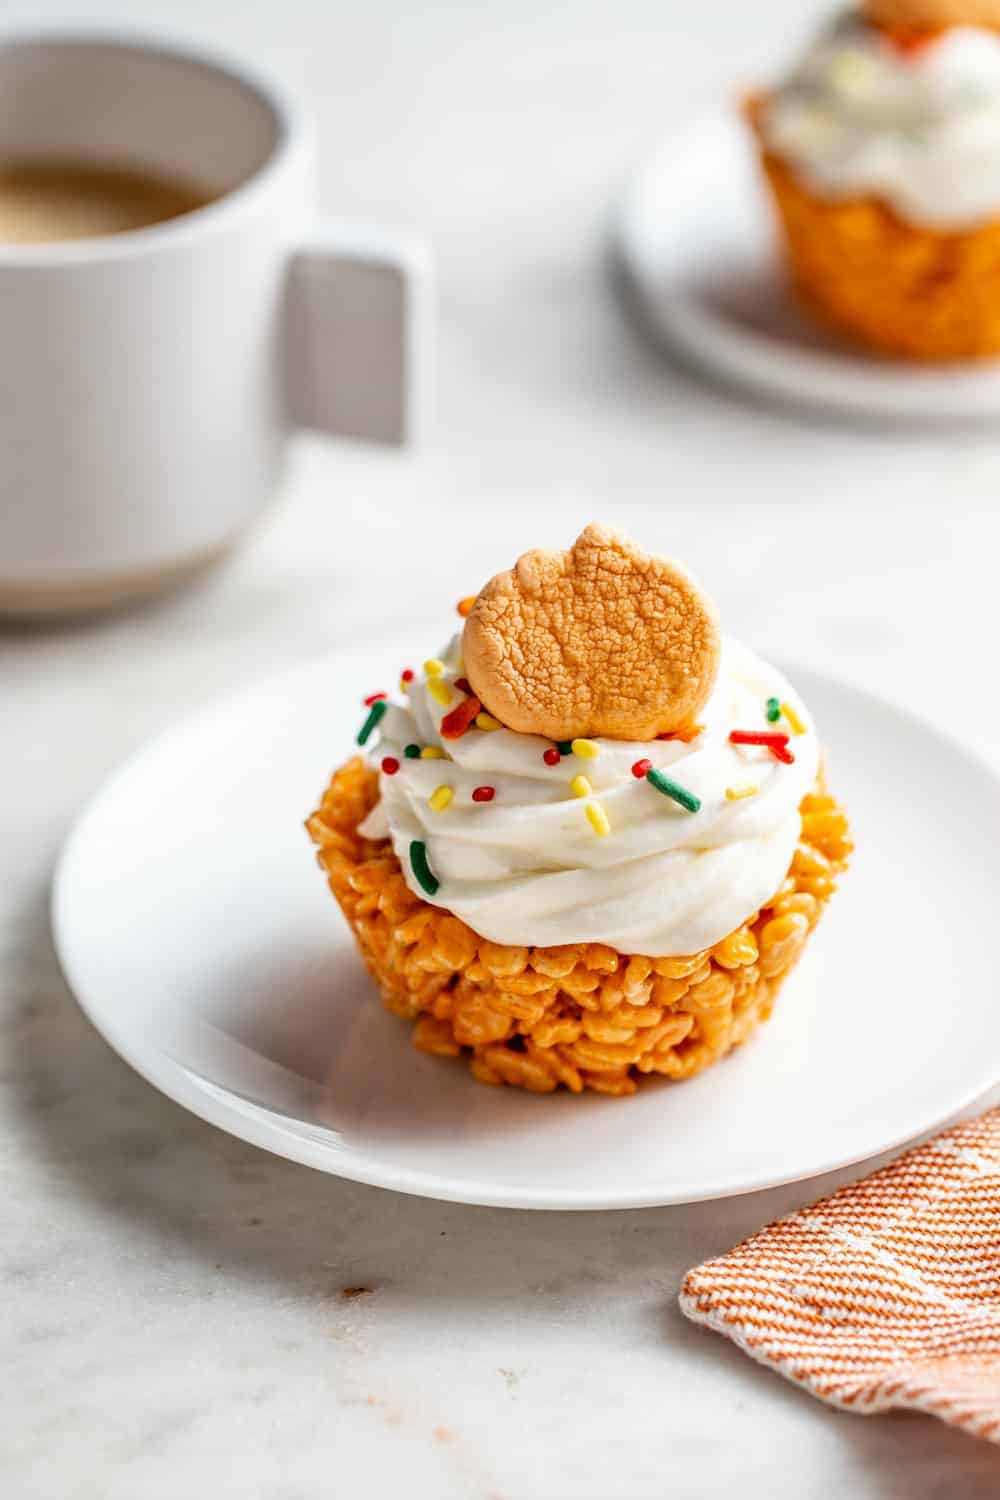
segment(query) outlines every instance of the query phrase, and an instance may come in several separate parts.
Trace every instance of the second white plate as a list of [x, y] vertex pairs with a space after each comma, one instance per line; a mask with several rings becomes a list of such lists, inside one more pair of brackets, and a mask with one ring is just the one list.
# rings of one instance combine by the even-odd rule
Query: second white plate
[[271, 1151], [341, 1176], [417, 1194], [478, 1203], [550, 1209], [620, 1209], [733, 1194], [806, 1177], [873, 1155], [931, 1128], [983, 1093], [998, 1076], [1000, 1012], [990, 963], [1000, 871], [1000, 780], [938, 731], [847, 686], [800, 671], [794, 673], [828, 744], [830, 781], [851, 809], [859, 847], [856, 861], [769, 1022], [743, 1049], [687, 1084], [647, 1081], [633, 1099], [532, 1095], [478, 1085], [462, 1064], [415, 1053], [406, 1024], [384, 1012], [314, 861], [302, 824], [333, 766], [350, 753], [363, 694], [395, 682], [404, 659], [394, 651], [370, 649], [299, 668], [197, 717], [151, 746], [113, 778], [81, 819], [64, 852], [54, 891], [54, 933], [67, 978], [96, 1027], [142, 1075], [194, 1113]]
[[775, 229], [749, 131], [734, 113], [710, 117], [670, 137], [636, 178], [623, 203], [615, 229], [615, 251], [630, 288], [630, 299], [644, 322], [665, 345], [717, 377], [773, 399], [867, 419], [954, 421], [994, 419], [1000, 414], [1000, 360], [923, 367], [866, 355], [828, 336], [797, 308], [778, 254]]

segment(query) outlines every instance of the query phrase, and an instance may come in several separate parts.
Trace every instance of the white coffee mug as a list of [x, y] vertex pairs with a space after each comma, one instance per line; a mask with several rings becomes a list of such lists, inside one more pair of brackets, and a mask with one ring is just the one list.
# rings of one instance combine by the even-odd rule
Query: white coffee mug
[[62, 32], [0, 35], [0, 159], [80, 159], [149, 170], [195, 184], [211, 198], [207, 206], [158, 225], [123, 234], [43, 245], [0, 244], [0, 614], [54, 612], [107, 605], [155, 591], [221, 555], [259, 514], [278, 484], [288, 435], [295, 425], [392, 444], [407, 441], [418, 421], [426, 343], [427, 266], [420, 248], [365, 231], [311, 226], [310, 140], [298, 110], [281, 89], [227, 58], [157, 38]]

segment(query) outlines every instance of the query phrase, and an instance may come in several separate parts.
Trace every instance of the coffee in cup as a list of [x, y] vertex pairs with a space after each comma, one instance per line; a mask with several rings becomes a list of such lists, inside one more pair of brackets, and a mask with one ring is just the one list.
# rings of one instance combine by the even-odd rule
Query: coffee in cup
[[44, 244], [117, 234], [157, 225], [204, 206], [212, 198], [189, 182], [160, 173], [81, 161], [42, 158], [0, 162], [0, 244]]

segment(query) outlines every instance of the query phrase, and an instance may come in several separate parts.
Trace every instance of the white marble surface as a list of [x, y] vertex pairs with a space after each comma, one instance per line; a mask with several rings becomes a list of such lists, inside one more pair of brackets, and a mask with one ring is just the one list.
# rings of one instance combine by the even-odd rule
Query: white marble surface
[[998, 763], [995, 673], [1000, 442], [992, 434], [859, 431], [748, 407], [660, 366], [623, 322], [601, 274], [602, 234], [618, 186], [654, 135], [780, 59], [816, 7], [786, 0], [763, 7], [708, 0], [691, 9], [643, 0], [551, 6], [349, 5], [342, 0], [118, 2], [103, 16], [165, 21], [259, 54], [311, 99], [322, 129], [324, 207], [426, 230], [438, 256], [441, 283], [438, 429], [419, 456], [382, 455], [302, 440], [282, 502], [239, 558], [209, 580], [161, 605], [87, 626], [0, 632], [0, 991], [2, 1035], [3, 1311], [0, 1470], [10, 1500], [171, 1500], [178, 1494], [289, 1500], [406, 1494], [416, 1500], [511, 1500], [761, 1496], [792, 1500], [984, 1500], [1000, 1491], [1000, 1452], [920, 1417], [856, 1418], [831, 1413], [678, 1316], [674, 1299], [684, 1269], [816, 1193], [816, 1184], [713, 1205], [612, 1215], [531, 1215], [438, 1205], [339, 1182], [266, 1156], [184, 1115], [120, 1064], [77, 1012], [59, 976], [46, 927], [47, 880], [67, 824], [110, 769], [138, 744], [206, 701], [348, 638], [446, 618], [452, 601], [526, 544], [565, 543], [580, 520], [603, 516], [682, 554], [713, 584], [729, 626], [767, 651], [804, 656], [958, 723]]

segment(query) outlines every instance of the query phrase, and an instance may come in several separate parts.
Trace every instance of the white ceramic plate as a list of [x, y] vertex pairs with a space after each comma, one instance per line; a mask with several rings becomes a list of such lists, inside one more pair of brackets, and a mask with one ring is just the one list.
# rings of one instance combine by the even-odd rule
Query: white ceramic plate
[[615, 228], [615, 248], [631, 294], [629, 300], [644, 322], [667, 347], [720, 378], [773, 398], [854, 416], [901, 420], [983, 420], [1000, 415], [1000, 360], [927, 367], [864, 356], [822, 332], [795, 305], [777, 252], [775, 228], [749, 132], [734, 112], [731, 116], [710, 117], [669, 138], [637, 177], [622, 206]]
[[65, 973], [83, 1008], [115, 1049], [153, 1084], [200, 1116], [267, 1149], [343, 1177], [444, 1199], [533, 1208], [600, 1209], [661, 1204], [738, 1193], [816, 1174], [872, 1155], [931, 1128], [984, 1092], [998, 1074], [1000, 1011], [984, 949], [993, 942], [1000, 875], [1000, 781], [930, 726], [851, 688], [801, 671], [794, 674], [826, 737], [832, 783], [851, 805], [859, 848], [856, 861], [768, 1025], [732, 1057], [683, 1086], [652, 1080], [630, 1099], [533, 1095], [478, 1085], [462, 1064], [415, 1053], [407, 1025], [383, 1011], [317, 867], [302, 824], [333, 766], [350, 752], [364, 693], [394, 683], [405, 654], [369, 649], [302, 667], [198, 716], [152, 745], [116, 775], [82, 816], [64, 851], [54, 890], [54, 930]]

